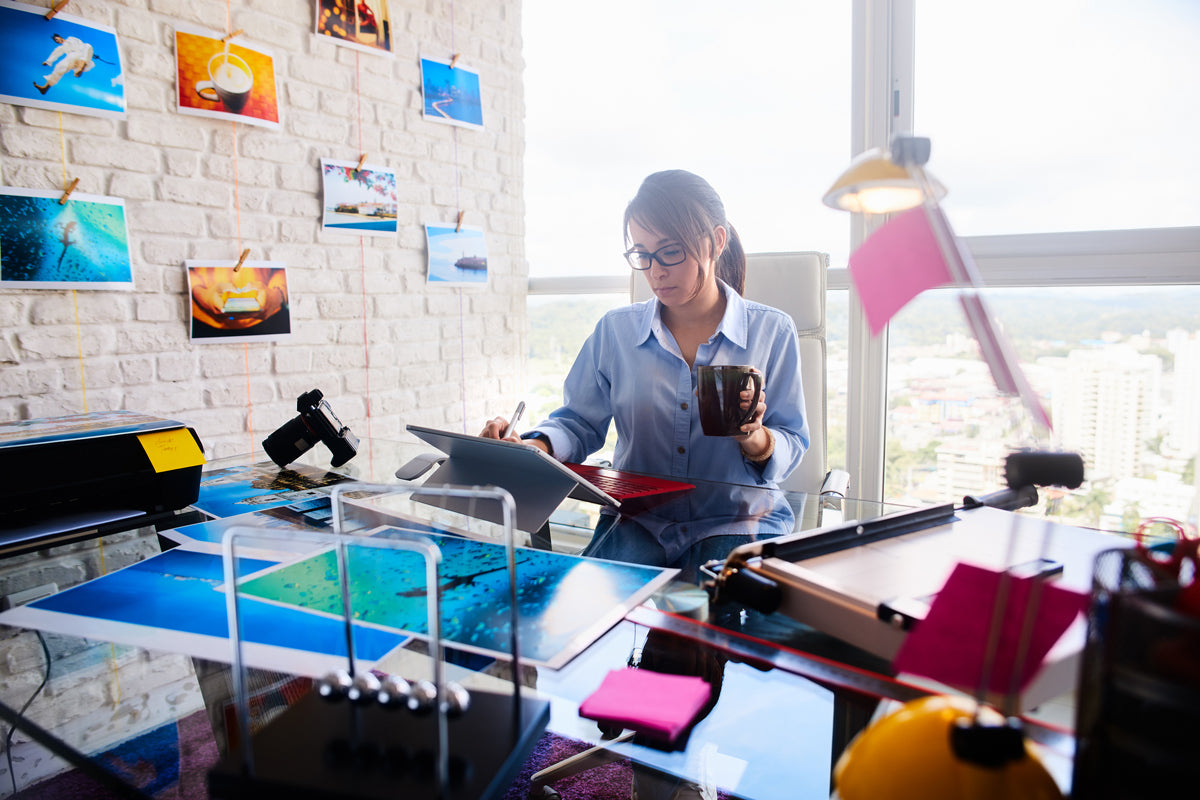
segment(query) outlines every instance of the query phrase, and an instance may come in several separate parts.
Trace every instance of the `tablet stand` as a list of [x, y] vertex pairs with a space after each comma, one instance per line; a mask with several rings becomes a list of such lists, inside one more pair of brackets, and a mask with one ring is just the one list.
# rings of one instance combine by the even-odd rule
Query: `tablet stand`
[[[549, 701], [521, 697], [512, 498], [505, 490], [491, 487], [425, 487], [420, 491], [501, 504], [510, 579], [513, 690], [511, 696], [476, 689], [469, 692], [445, 679], [441, 634], [440, 550], [427, 538], [416, 532], [399, 531], [400, 537], [345, 536], [343, 493], [359, 491], [395, 493], [397, 486], [354, 483], [333, 489], [334, 533], [237, 527], [226, 533], [223, 546], [227, 603], [232, 651], [232, 677], [240, 736], [207, 776], [210, 796], [222, 800], [274, 798], [325, 800], [360, 798], [501, 798], [549, 721]], [[311, 541], [315, 551], [334, 550], [346, 640], [347, 666], [317, 680], [315, 689], [254, 733], [251, 729], [241, 610], [247, 600], [239, 598], [238, 547], [267, 545], [272, 540], [294, 546], [297, 540]], [[398, 676], [379, 676], [356, 665], [349, 551], [360, 548], [415, 552], [423, 556], [426, 572], [429, 645], [433, 680], [410, 682]]]

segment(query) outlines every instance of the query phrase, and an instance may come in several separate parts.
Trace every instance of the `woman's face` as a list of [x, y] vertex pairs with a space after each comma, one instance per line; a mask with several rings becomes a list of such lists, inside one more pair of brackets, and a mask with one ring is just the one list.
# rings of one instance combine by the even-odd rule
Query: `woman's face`
[[[656, 259], [644, 273], [651, 289], [660, 302], [670, 308], [679, 308], [695, 301], [712, 301], [720, 295], [716, 282], [712, 249], [708, 242], [701, 242], [701, 261], [688, 254], [681, 263], [666, 268]], [[674, 245], [684, 248], [682, 242], [643, 227], [632, 219], [629, 224], [630, 248], [647, 253], [654, 253]], [[724, 245], [725, 231], [723, 227], [717, 227], [715, 237], [718, 249]]]

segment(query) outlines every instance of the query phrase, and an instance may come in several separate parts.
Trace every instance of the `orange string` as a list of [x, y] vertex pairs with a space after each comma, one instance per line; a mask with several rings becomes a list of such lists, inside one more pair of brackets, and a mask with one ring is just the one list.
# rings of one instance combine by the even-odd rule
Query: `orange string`
[[[370, 370], [368, 325], [367, 310], [367, 293], [365, 259], [365, 237], [360, 236], [360, 265], [362, 300], [362, 313], [364, 356], [364, 385], [367, 440], [371, 441], [371, 400], [369, 374]], [[356, 79], [356, 105], [358, 152], [363, 154], [363, 132], [361, 102], [361, 79], [359, 54], [356, 50], [355, 55]]]

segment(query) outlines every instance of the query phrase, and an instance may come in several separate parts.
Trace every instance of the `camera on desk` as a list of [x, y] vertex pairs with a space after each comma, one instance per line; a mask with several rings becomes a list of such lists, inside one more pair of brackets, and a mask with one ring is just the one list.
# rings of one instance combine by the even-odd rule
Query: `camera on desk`
[[337, 417], [319, 390], [315, 389], [299, 396], [297, 400], [298, 415], [281, 426], [263, 441], [263, 447], [271, 459], [280, 467], [285, 467], [307, 452], [319, 441], [324, 443], [333, 454], [332, 467], [340, 467], [357, 454], [358, 438]]

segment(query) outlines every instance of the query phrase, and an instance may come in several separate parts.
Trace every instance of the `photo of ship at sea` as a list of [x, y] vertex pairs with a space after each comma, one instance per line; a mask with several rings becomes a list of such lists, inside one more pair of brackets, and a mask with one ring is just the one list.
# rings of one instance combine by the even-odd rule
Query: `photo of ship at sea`
[[443, 284], [486, 284], [488, 264], [486, 240], [481, 229], [463, 226], [457, 229], [454, 225], [425, 224], [428, 247], [428, 282]]
[[397, 186], [395, 172], [389, 169], [350, 162], [322, 159], [323, 201], [322, 229], [365, 235], [397, 236]]

